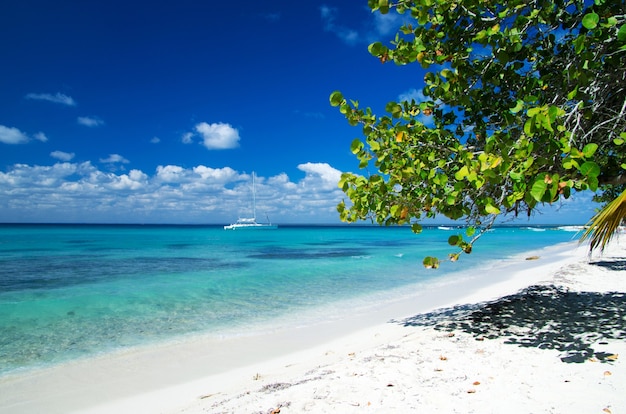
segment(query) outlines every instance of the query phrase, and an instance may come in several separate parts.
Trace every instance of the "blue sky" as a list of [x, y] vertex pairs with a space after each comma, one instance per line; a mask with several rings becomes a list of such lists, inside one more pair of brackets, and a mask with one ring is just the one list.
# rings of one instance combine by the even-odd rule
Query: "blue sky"
[[[351, 140], [361, 136], [359, 128], [350, 127], [336, 108], [330, 107], [328, 97], [335, 90], [380, 112], [387, 102], [414, 93], [422, 87], [423, 70], [415, 64], [404, 67], [381, 63], [367, 53], [368, 43], [393, 38], [398, 16], [371, 14], [364, 1], [327, 1], [297, 0], [222, 2], [185, 0], [140, 2], [112, 0], [51, 2], [46, 0], [24, 0], [0, 5], [0, 52], [4, 60], [0, 68], [0, 222], [228, 223], [251, 212], [250, 173], [257, 173], [257, 213], [279, 223], [339, 223], [335, 205], [345, 197], [336, 184], [342, 171], [356, 171], [359, 163], [349, 151]], [[595, 207], [586, 195], [549, 209], [532, 219], [534, 223], [582, 224], [590, 218]]]

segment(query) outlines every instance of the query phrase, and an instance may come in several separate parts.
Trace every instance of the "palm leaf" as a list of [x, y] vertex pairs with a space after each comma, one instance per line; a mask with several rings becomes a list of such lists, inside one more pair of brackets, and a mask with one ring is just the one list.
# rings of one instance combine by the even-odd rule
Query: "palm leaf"
[[590, 239], [590, 253], [594, 251], [596, 248], [600, 247], [600, 251], [604, 251], [604, 249], [611, 239], [617, 232], [622, 222], [626, 217], [626, 191], [623, 191], [618, 197], [602, 208], [590, 221], [587, 225], [587, 227], [580, 240], [581, 243], [587, 239]]

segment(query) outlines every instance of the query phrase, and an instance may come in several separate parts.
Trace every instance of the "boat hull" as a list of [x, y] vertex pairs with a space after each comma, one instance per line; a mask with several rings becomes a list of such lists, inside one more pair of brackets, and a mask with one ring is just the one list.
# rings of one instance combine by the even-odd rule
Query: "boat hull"
[[256, 223], [258, 224], [233, 224], [224, 226], [225, 231], [226, 230], [271, 230], [276, 229], [279, 227], [277, 225], [267, 224], [260, 224]]

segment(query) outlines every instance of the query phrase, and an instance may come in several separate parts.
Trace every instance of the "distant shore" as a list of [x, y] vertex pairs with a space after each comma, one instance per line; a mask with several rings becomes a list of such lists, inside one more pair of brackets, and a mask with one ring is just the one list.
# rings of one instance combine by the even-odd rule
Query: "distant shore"
[[401, 412], [415, 410], [426, 412], [609, 412], [626, 407], [626, 329], [620, 317], [626, 310], [626, 250], [617, 240], [601, 255], [588, 260], [586, 248], [575, 243], [530, 252], [491, 270], [490, 278], [444, 286], [418, 301], [408, 297], [382, 308], [329, 323], [287, 331], [278, 330], [268, 335], [207, 341], [202, 339], [127, 351], [0, 379], [0, 412], [14, 413], [49, 412], [129, 413], [272, 412]]

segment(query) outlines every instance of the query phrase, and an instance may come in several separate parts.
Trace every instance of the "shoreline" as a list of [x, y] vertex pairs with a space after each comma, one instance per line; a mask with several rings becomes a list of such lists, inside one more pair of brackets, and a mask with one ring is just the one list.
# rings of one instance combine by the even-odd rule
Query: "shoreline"
[[[415, 296], [408, 296], [396, 302], [374, 307], [369, 312], [326, 323], [290, 330], [278, 330], [268, 335], [207, 341], [200, 339], [137, 350], [131, 350], [0, 379], [0, 410], [13, 413], [32, 412], [157, 412], [161, 413], [199, 412], [214, 405], [224, 412], [244, 407], [243, 412], [266, 410], [284, 403], [277, 400], [273, 403], [259, 401], [282, 394], [294, 393], [316, 384], [320, 387], [327, 383], [329, 374], [318, 373], [315, 380], [305, 374], [326, 367], [344, 366], [361, 354], [374, 351], [379, 352], [389, 344], [428, 330], [429, 336], [443, 334], [432, 327], [414, 326], [408, 328], [397, 322], [437, 309], [466, 304], [481, 303], [517, 293], [522, 289], [535, 284], [574, 283], [564, 276], [564, 268], [575, 266], [584, 268], [587, 257], [586, 247], [576, 243], [535, 251], [509, 259], [489, 270], [492, 274], [488, 278], [468, 279], [442, 286], [418, 304]], [[302, 412], [305, 406], [296, 407], [296, 402], [316, 400], [312, 397], [285, 396], [291, 398], [289, 405], [282, 405], [282, 412]], [[618, 243], [614, 241], [604, 255], [624, 257]], [[465, 332], [455, 332], [454, 339], [469, 342], [473, 338], [464, 338]], [[542, 256], [537, 260], [528, 260], [524, 257], [536, 253]], [[287, 383], [291, 386], [274, 386], [273, 392], [268, 392], [267, 386]], [[319, 405], [316, 410], [324, 412], [323, 399], [317, 398]], [[615, 286], [626, 292], [626, 280]], [[392, 407], [378, 404], [372, 410]], [[589, 281], [589, 288], [594, 288], [598, 281]], [[626, 274], [620, 269], [612, 274]]]

